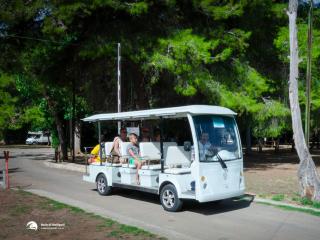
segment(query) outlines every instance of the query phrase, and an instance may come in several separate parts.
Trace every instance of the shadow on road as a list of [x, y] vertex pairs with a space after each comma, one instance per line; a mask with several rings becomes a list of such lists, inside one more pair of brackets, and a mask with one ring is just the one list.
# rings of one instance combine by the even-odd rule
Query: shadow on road
[[[285, 149], [287, 150], [282, 150], [279, 152], [269, 151], [265, 151], [261, 153], [257, 152], [253, 152], [248, 155], [246, 153], [244, 156], [244, 166], [246, 170], [264, 170], [276, 167], [283, 164], [299, 164], [299, 159], [296, 153], [297, 152], [293, 152], [289, 149]], [[316, 166], [320, 167], [320, 150], [316, 149], [312, 149], [314, 150], [311, 150], [311, 154], [316, 165]]]
[[[204, 203], [200, 203], [196, 201], [190, 200], [185, 200], [182, 210], [183, 212], [186, 211], [197, 213], [205, 215], [213, 215], [241, 209], [249, 207], [254, 199], [254, 196], [250, 195], [246, 195], [241, 198], [236, 198], [210, 202]], [[136, 200], [143, 201], [155, 204], [160, 204], [159, 196], [154, 194], [137, 191], [133, 190], [116, 188], [112, 190], [112, 195], [117, 195], [122, 197]], [[92, 191], [97, 191], [96, 189], [92, 189]]]
[[238, 199], [229, 199], [217, 201], [203, 203], [199, 203], [194, 201], [189, 201], [185, 202], [184, 206], [183, 211], [188, 211], [200, 214], [207, 215], [215, 215], [232, 211], [234, 211], [246, 208], [250, 206], [253, 200], [253, 196], [251, 200], [243, 199], [244, 198]]
[[[23, 172], [20, 168], [9, 168], [8, 171], [10, 173]], [[0, 171], [0, 175], [3, 175], [2, 171]]]
[[19, 168], [9, 168], [9, 173], [22, 172], [24, 172]]
[[45, 160], [52, 159], [54, 158], [54, 154], [27, 154], [21, 153], [23, 154], [15, 154], [14, 156], [10, 156], [10, 159], [17, 158], [24, 158], [30, 160]]

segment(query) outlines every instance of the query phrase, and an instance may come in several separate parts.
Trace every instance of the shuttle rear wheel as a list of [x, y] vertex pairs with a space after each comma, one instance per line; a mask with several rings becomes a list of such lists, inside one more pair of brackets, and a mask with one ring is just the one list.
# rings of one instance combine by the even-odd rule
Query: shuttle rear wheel
[[108, 186], [107, 180], [104, 174], [102, 173], [98, 175], [96, 182], [97, 190], [100, 195], [109, 195], [111, 192], [112, 187]]

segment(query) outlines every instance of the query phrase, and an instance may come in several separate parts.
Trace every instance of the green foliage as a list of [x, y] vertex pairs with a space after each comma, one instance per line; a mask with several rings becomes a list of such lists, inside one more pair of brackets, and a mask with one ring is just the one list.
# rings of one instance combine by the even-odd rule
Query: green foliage
[[253, 117], [255, 123], [253, 129], [253, 135], [256, 137], [271, 137], [275, 138], [280, 136], [288, 127], [287, 122], [290, 122], [290, 110], [281, 103], [277, 101], [271, 100], [265, 100], [266, 102], [262, 107]]
[[240, 3], [235, 3], [235, 1], [231, 1], [223, 0], [224, 1], [216, 0], [193, 0], [194, 4], [197, 6], [207, 14], [213, 17], [213, 19], [218, 20], [222, 20], [227, 19], [231, 17], [237, 16], [241, 16], [243, 13], [243, 8], [246, 4], [239, 2]]
[[[56, 123], [71, 119], [73, 110], [72, 101], [72, 94], [74, 87], [76, 94], [76, 119], [94, 111], [115, 111], [116, 43], [121, 42], [122, 49], [123, 77], [125, 81], [123, 106], [127, 109], [153, 107], [198, 102], [226, 106], [239, 113], [240, 120], [245, 122], [250, 119], [254, 137], [278, 137], [283, 131], [291, 129], [288, 123], [287, 89], [288, 45], [287, 17], [284, 10], [287, 6], [287, 2], [267, 0], [235, 1], [231, 0], [149, 1], [145, 0], [129, 1], [112, 0], [74, 1], [8, 1], [0, 1], [0, 36], [19, 34], [28, 38], [8, 37], [0, 37], [1, 94], [0, 107], [4, 114], [0, 118], [1, 129], [18, 128], [26, 124], [35, 129], [45, 128], [52, 131], [54, 145], [59, 144], [56, 129]], [[320, 86], [318, 65], [320, 54], [320, 43], [319, 20], [315, 19], [313, 58], [313, 76], [312, 103], [313, 119], [317, 119], [320, 106]], [[303, 61], [301, 79], [305, 78], [306, 30], [305, 12], [302, 12], [299, 22], [299, 37], [300, 51]], [[319, 10], [315, 10], [315, 16], [319, 16]], [[300, 103], [304, 103], [303, 91]], [[304, 86], [302, 81], [299, 87], [303, 90]], [[313, 120], [313, 125], [320, 124]]]
[[16, 111], [17, 107], [16, 104], [18, 100], [18, 98], [14, 96], [16, 92], [15, 89], [14, 82], [14, 78], [11, 76], [7, 74], [0, 72], [0, 97], [1, 95], [0, 102], [0, 140], [3, 136], [3, 131], [6, 129], [14, 129], [18, 127], [16, 116]]
[[148, 4], [144, 1], [139, 1], [141, 2], [136, 2], [128, 4], [129, 6], [129, 12], [131, 15], [135, 15], [137, 16], [147, 12], [148, 10]]
[[158, 72], [158, 74], [152, 76], [153, 83], [158, 82], [159, 72], [160, 72], [165, 70], [176, 76], [176, 83], [175, 90], [180, 94], [187, 96], [191, 96], [197, 93], [197, 87], [201, 86], [205, 80], [211, 77], [204, 65], [219, 61], [215, 59], [227, 58], [226, 49], [214, 57], [210, 53], [215, 50], [218, 44], [218, 41], [212, 40], [205, 40], [205, 38], [201, 36], [193, 34], [191, 30], [187, 29], [188, 30], [179, 31], [173, 34], [173, 36], [167, 39], [159, 39], [159, 47], [150, 59], [149, 66], [153, 68], [153, 72]]
[[[289, 53], [289, 31], [287, 27], [281, 27], [274, 41], [275, 46], [278, 50], [280, 54], [279, 53], [279, 58], [284, 62], [288, 63], [289, 61], [288, 55]], [[299, 66], [304, 69], [306, 68], [307, 50], [307, 31], [308, 27], [306, 23], [302, 23], [298, 24], [298, 32], [299, 54], [302, 61]], [[312, 59], [314, 64], [313, 69], [315, 72], [317, 69], [317, 60], [319, 59], [320, 55], [320, 30], [315, 28], [313, 31], [313, 40]]]
[[21, 118], [24, 123], [30, 124], [30, 130], [37, 131], [41, 131], [45, 129], [46, 125], [46, 120], [43, 112], [39, 106], [32, 106], [25, 109], [23, 114]]
[[[311, 121], [312, 127], [319, 127], [319, 122], [315, 120], [319, 118], [318, 110], [320, 107], [320, 72], [319, 68], [320, 54], [320, 31], [319, 26], [315, 25], [313, 31], [312, 59], [312, 75], [311, 98], [311, 103], [312, 119], [316, 119]], [[306, 101], [305, 92], [305, 85], [307, 62], [307, 35], [308, 27], [305, 19], [299, 19], [298, 24], [298, 34], [299, 54], [301, 61], [299, 65], [300, 70], [299, 93], [299, 99], [301, 104], [304, 105]], [[278, 57], [283, 63], [288, 64], [289, 62], [288, 53], [289, 55], [289, 33], [287, 27], [281, 27], [278, 32], [276, 37], [274, 40], [274, 45], [278, 51]], [[315, 8], [315, 15], [319, 14], [320, 10]], [[315, 17], [315, 21], [317, 21]]]

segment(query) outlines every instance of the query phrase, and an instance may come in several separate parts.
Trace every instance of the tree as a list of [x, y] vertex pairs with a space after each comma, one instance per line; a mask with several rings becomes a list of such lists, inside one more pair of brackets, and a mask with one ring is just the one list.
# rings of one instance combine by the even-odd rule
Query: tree
[[318, 174], [313, 160], [311, 156], [304, 137], [301, 118], [301, 113], [299, 103], [298, 87], [299, 65], [298, 41], [296, 20], [297, 18], [298, 4], [298, 0], [289, 0], [289, 5], [287, 13], [289, 18], [289, 27], [290, 49], [290, 65], [289, 88], [289, 96], [291, 113], [292, 123], [292, 127], [294, 134], [294, 138], [296, 150], [300, 160], [298, 172], [298, 176], [300, 185], [301, 196], [320, 201], [320, 179]]

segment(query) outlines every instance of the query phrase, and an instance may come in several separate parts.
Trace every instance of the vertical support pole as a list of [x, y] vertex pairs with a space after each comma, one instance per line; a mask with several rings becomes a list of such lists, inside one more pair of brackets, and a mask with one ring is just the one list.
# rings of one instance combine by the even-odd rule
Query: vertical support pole
[[102, 144], [101, 140], [102, 142], [101, 135], [101, 123], [102, 122], [98, 121], [98, 127], [99, 141], [99, 153], [100, 161], [100, 165], [102, 165]]
[[164, 124], [163, 123], [164, 121], [162, 117], [160, 117], [160, 143], [161, 159], [161, 173], [165, 172], [164, 171], [164, 156], [163, 141], [163, 129], [164, 125], [163, 127]]
[[309, 1], [310, 6], [308, 16], [308, 24], [307, 53], [307, 63], [306, 84], [306, 102], [305, 123], [305, 138], [307, 146], [308, 148], [309, 146], [310, 132], [310, 117], [311, 97], [311, 83], [312, 75], [311, 71], [312, 65], [312, 34], [313, 23], [312, 25], [313, 17], [313, 0]]
[[[117, 98], [118, 112], [121, 112], [121, 45], [119, 42], [117, 45]], [[121, 121], [118, 121], [118, 133], [120, 136], [121, 122]]]
[[2, 178], [2, 188], [5, 189], [6, 189], [6, 171], [4, 168], [2, 171], [3, 180]]
[[75, 104], [76, 106], [75, 101], [75, 80], [73, 77], [72, 84], [72, 89], [73, 93], [72, 100], [72, 139], [71, 137], [72, 141], [71, 143], [72, 145], [72, 162], [75, 162]]
[[85, 153], [85, 167], [86, 165], [85, 171], [86, 176], [87, 174], [88, 160], [87, 153], [87, 147], [84, 147]]

